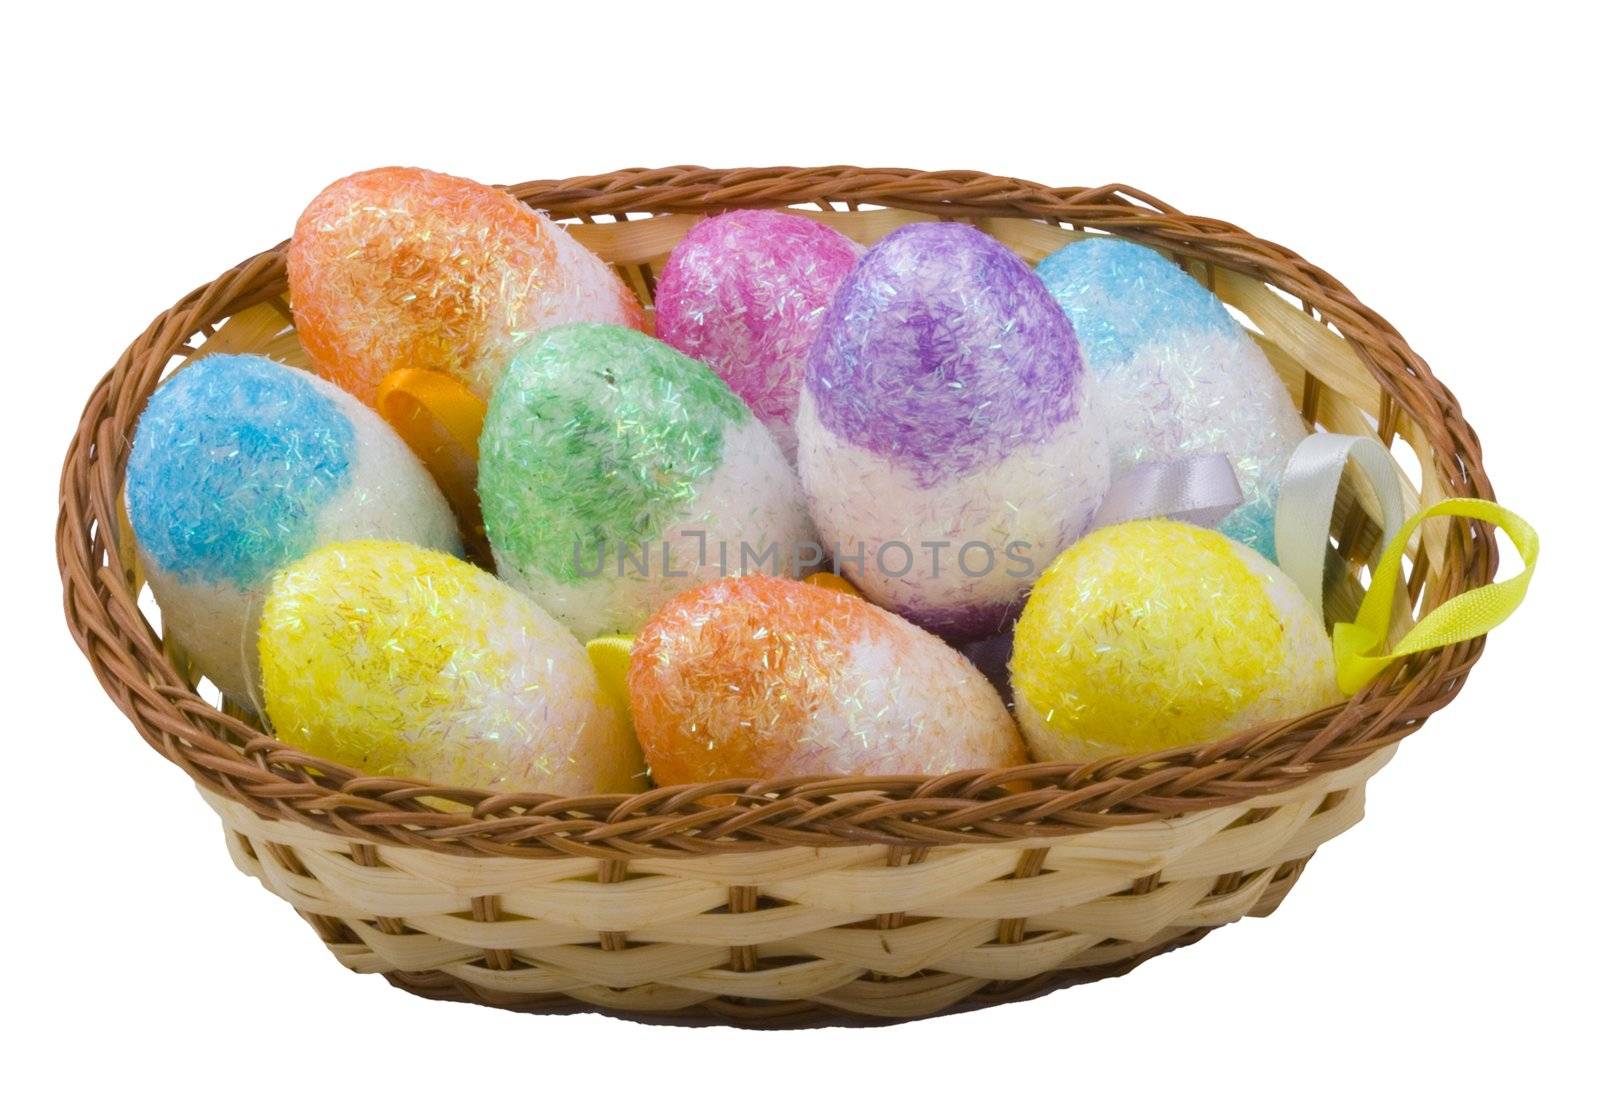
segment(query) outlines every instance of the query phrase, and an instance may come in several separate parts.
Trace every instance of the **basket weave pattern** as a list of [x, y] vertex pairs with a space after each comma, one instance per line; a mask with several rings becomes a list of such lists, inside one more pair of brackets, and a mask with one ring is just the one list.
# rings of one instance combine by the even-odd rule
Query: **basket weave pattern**
[[1049, 988], [1064, 973], [1086, 978], [1119, 970], [1214, 927], [1275, 908], [1316, 848], [1361, 817], [1364, 781], [1393, 754], [1393, 747], [1274, 797], [1272, 807], [1231, 806], [1129, 828], [993, 845], [905, 850], [875, 844], [635, 861], [622, 873], [580, 858], [487, 861], [404, 847], [363, 847], [296, 823], [263, 819], [241, 805], [207, 794], [226, 826], [234, 862], [307, 916], [343, 965], [360, 972], [386, 972], [409, 988], [510, 1007], [549, 1009], [553, 998], [635, 1015], [714, 1014], [741, 1023], [817, 1022], [817, 1004], [845, 1016], [899, 1020], [935, 1014], [978, 995], [988, 1003]]
[[[1481, 650], [1481, 640], [1433, 652], [1397, 667], [1348, 704], [1201, 747], [1080, 766], [1060, 764], [922, 778], [794, 779], [658, 789], [637, 796], [569, 798], [493, 794], [362, 776], [277, 744], [241, 706], [206, 701], [185, 659], [164, 643], [137, 607], [142, 583], [119, 507], [128, 447], [139, 411], [161, 377], [200, 351], [248, 349], [305, 364], [289, 322], [281, 246], [242, 263], [159, 316], [94, 391], [67, 456], [57, 537], [68, 622], [101, 683], [152, 746], [190, 773], [224, 822], [235, 862], [297, 908], [344, 964], [424, 994], [548, 1012], [590, 1007], [659, 1019], [780, 1025], [902, 1019], [1001, 1001], [1121, 970], [1226, 922], [1273, 909], [1315, 848], [1360, 818], [1363, 785], [1403, 738], [1452, 698]], [[1312, 426], [1407, 444], [1421, 466], [1411, 506], [1453, 495], [1492, 497], [1476, 439], [1449, 393], [1390, 326], [1333, 279], [1290, 252], [1218, 221], [1188, 216], [1124, 186], [1064, 190], [979, 174], [841, 168], [738, 170], [675, 168], [515, 186], [516, 196], [572, 224], [574, 235], [613, 264], [646, 303], [669, 249], [703, 213], [743, 206], [793, 206], [869, 244], [912, 219], [962, 219], [1005, 241], [1031, 262], [1084, 233], [1111, 231], [1169, 252], [1247, 320]], [[1411, 554], [1410, 597], [1417, 613], [1493, 577], [1494, 543], [1477, 523], [1441, 520], [1424, 528]], [[1348, 616], [1378, 533], [1364, 487], [1342, 489], [1333, 534], [1343, 571], [1327, 597], [1333, 615]], [[734, 794], [731, 803], [703, 804], [709, 793]]]

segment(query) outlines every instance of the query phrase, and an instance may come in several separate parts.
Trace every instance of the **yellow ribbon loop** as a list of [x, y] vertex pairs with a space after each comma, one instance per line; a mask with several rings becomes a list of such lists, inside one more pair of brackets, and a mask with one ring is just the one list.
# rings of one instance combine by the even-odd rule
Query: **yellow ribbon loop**
[[[1535, 569], [1540, 544], [1536, 532], [1525, 520], [1495, 502], [1478, 499], [1458, 498], [1442, 501], [1410, 518], [1389, 544], [1372, 572], [1372, 583], [1352, 623], [1336, 623], [1332, 634], [1338, 683], [1342, 692], [1351, 696], [1399, 658], [1476, 638], [1502, 623], [1522, 602]], [[1387, 654], [1382, 653], [1401, 572], [1401, 559], [1411, 535], [1426, 519], [1450, 515], [1478, 520], [1505, 530], [1524, 562], [1523, 571], [1508, 580], [1491, 583], [1448, 600], [1420, 620]]]
[[631, 659], [633, 636], [621, 635], [606, 635], [589, 641], [585, 646], [601, 686], [605, 692], [611, 696], [625, 712], [628, 707], [627, 674]]
[[404, 368], [389, 372], [378, 385], [376, 409], [412, 449], [439, 486], [458, 519], [469, 554], [481, 564], [492, 565], [476, 489], [479, 438], [487, 408], [481, 399], [453, 377], [428, 369]]

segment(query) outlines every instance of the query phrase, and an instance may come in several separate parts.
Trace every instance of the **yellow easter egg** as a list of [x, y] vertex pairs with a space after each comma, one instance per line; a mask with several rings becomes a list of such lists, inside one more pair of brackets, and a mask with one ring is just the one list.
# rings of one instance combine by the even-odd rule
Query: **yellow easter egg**
[[581, 643], [549, 614], [495, 577], [453, 557], [402, 543], [361, 540], [324, 546], [276, 575], [263, 607], [259, 644], [266, 711], [280, 741], [371, 775], [409, 777], [449, 786], [571, 795], [641, 790], [645, 785], [642, 756], [611, 696], [604, 692]]
[[1112, 755], [1149, 752], [1217, 740], [1261, 722], [1301, 715], [1337, 700], [1331, 644], [1317, 614], [1284, 574], [1252, 550], [1217, 533], [1169, 520], [1145, 520], [1109, 527], [1090, 534], [1057, 557], [1035, 585], [1016, 628], [1011, 668], [1018, 718], [1035, 760], [1085, 762]]

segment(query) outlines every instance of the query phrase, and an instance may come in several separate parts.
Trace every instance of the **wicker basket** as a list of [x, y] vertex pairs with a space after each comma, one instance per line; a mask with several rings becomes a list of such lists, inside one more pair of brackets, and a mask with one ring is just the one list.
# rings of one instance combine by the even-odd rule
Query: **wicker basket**
[[[154, 748], [191, 775], [222, 820], [235, 863], [295, 907], [344, 965], [424, 995], [534, 1011], [596, 1010], [656, 1021], [784, 1026], [897, 1021], [1007, 1001], [1122, 971], [1228, 922], [1273, 910], [1317, 847], [1361, 818], [1364, 782], [1388, 760], [1394, 744], [1452, 698], [1481, 650], [1481, 640], [1432, 652], [1395, 667], [1348, 704], [1210, 745], [1146, 757], [943, 776], [734, 782], [734, 803], [703, 804], [710, 786], [663, 788], [639, 795], [578, 798], [492, 794], [359, 776], [275, 743], [244, 710], [204, 699], [185, 660], [168, 650], [137, 607], [142, 586], [119, 506], [132, 427], [158, 380], [200, 349], [254, 349], [305, 364], [288, 319], [282, 246], [240, 264], [158, 316], [94, 390], [65, 462], [57, 538], [68, 624], [103, 686]], [[576, 237], [613, 264], [647, 303], [664, 256], [701, 214], [737, 207], [791, 206], [867, 243], [912, 220], [970, 221], [1033, 261], [1083, 233], [1113, 232], [1169, 252], [1247, 319], [1312, 426], [1408, 444], [1421, 468], [1411, 506], [1453, 495], [1491, 497], [1476, 439], [1451, 396], [1394, 330], [1333, 279], [1290, 252], [1219, 221], [1187, 216], [1131, 188], [1061, 189], [975, 173], [842, 168], [717, 170], [677, 168], [517, 185], [516, 196], [569, 222]], [[1414, 613], [1493, 578], [1496, 545], [1482, 525], [1459, 519], [1430, 522], [1412, 551], [1408, 580]], [[1347, 574], [1330, 586], [1330, 613], [1347, 619], [1377, 536], [1368, 491], [1351, 481], [1341, 492], [1332, 535]]]

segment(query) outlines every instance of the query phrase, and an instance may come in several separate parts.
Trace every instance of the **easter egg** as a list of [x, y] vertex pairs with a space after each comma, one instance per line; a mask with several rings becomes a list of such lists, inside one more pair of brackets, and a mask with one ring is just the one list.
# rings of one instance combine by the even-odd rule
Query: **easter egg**
[[740, 210], [716, 216], [697, 223], [674, 248], [655, 289], [656, 335], [673, 347], [705, 363], [723, 378], [769, 429], [791, 461], [796, 450], [794, 424], [806, 359], [827, 305], [863, 250], [849, 237], [806, 217], [771, 210]]
[[567, 321], [600, 321], [642, 327], [642, 309], [614, 272], [558, 225], [505, 192], [469, 180], [414, 168], [381, 168], [354, 174], [324, 188], [300, 217], [287, 253], [287, 270], [296, 328], [317, 372], [372, 405], [382, 378], [396, 369], [423, 369], [449, 374], [485, 400], [514, 350], [538, 331]]
[[1316, 612], [1283, 573], [1251, 549], [1216, 532], [1167, 519], [1123, 523], [1093, 532], [1058, 557], [1035, 585], [1016, 627], [1011, 672], [1018, 719], [1036, 760], [1088, 762], [1110, 755], [1151, 752], [1221, 739], [1256, 724], [1305, 714], [1337, 701], [1331, 643]]
[[808, 360], [798, 420], [799, 469], [814, 517], [839, 569], [872, 600], [950, 638], [976, 638], [999, 632], [1042, 567], [1085, 529], [1108, 487], [1109, 459], [1102, 429], [1090, 406], [1072, 327], [1033, 272], [1003, 244], [962, 223], [918, 223], [894, 231], [870, 250], [844, 281], [825, 315]]
[[263, 607], [260, 628], [262, 681], [266, 712], [280, 741], [369, 775], [413, 778], [447, 786], [574, 795], [638, 791], [645, 785], [641, 757], [614, 699], [603, 692], [582, 645], [546, 612], [493, 576], [451, 556], [401, 543], [368, 540], [327, 545], [276, 574]]
[[1226, 453], [1233, 465], [1245, 500], [1222, 521], [1219, 529], [1270, 559], [1275, 558], [1274, 517], [1279, 482], [1290, 455], [1306, 433], [1294, 402], [1261, 350], [1213, 293], [1154, 250], [1125, 240], [1098, 235], [1067, 245], [1042, 261], [1036, 271], [1072, 321], [1085, 364], [1096, 383], [1096, 400], [1110, 437], [1114, 477], [1142, 463], [1167, 461], [1193, 454]]
[[699, 580], [746, 572], [796, 572], [814, 538], [797, 479], [767, 430], [708, 367], [639, 332], [610, 325], [578, 324], [549, 330], [517, 353], [491, 400], [480, 443], [479, 493], [498, 572], [584, 638], [634, 630], [669, 596]]
[[1014, 723], [991, 685], [965, 658], [928, 632], [861, 599], [838, 590], [775, 577], [751, 576], [711, 581], [673, 598], [647, 622], [633, 644], [627, 682], [636, 731], [657, 784], [806, 775], [930, 774], [1022, 764], [1027, 757]]
[[251, 614], [273, 572], [325, 542], [356, 538], [392, 538], [453, 552], [461, 549], [456, 523], [440, 492], [391, 428], [351, 396], [311, 374], [253, 355], [208, 355], [184, 367], [157, 389], [138, 421], [127, 469], [126, 501], [140, 559], [162, 613], [164, 630], [223, 692], [246, 702], [254, 699], [254, 639]]

